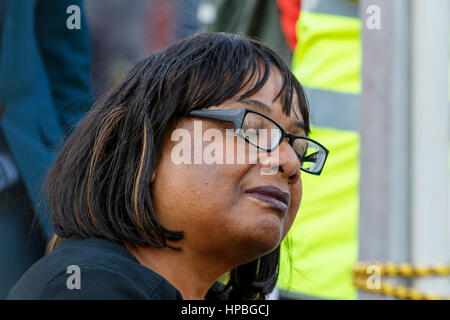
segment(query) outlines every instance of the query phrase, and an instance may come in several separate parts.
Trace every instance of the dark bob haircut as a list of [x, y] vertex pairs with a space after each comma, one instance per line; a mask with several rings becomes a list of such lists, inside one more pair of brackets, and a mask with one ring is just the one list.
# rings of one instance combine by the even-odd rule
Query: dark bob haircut
[[[192, 110], [218, 105], [234, 97], [245, 89], [240, 98], [248, 97], [260, 90], [270, 77], [270, 67], [278, 69], [283, 78], [283, 85], [275, 99], [281, 99], [283, 113], [290, 116], [294, 95], [298, 97], [299, 106], [305, 125], [306, 133], [309, 133], [309, 116], [306, 98], [302, 87], [278, 54], [261, 42], [240, 35], [221, 33], [199, 33], [176, 43], [138, 63], [118, 86], [99, 99], [79, 124], [63, 146], [46, 179], [44, 191], [49, 201], [52, 224], [55, 234], [48, 246], [50, 251], [66, 238], [75, 235], [86, 237], [99, 237], [116, 242], [128, 241], [136, 245], [175, 248], [166, 244], [167, 240], [176, 241], [183, 238], [183, 230], [168, 230], [159, 223], [152, 204], [150, 179], [159, 160], [164, 140], [172, 127]], [[262, 298], [275, 287], [278, 275], [280, 247], [265, 256], [232, 270], [226, 289], [230, 299], [247, 299]], [[206, 298], [215, 298], [215, 293], [211, 289]]]

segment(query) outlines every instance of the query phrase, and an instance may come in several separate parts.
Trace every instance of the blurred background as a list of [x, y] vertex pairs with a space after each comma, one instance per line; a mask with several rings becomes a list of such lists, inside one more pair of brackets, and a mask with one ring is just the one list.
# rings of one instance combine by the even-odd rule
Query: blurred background
[[312, 137], [322, 142], [331, 152], [321, 176], [302, 175], [304, 193], [297, 218], [283, 245], [278, 285], [270, 299], [417, 299], [450, 298], [450, 193], [450, 95], [449, 88], [450, 0], [133, 0], [0, 0], [0, 299], [5, 298], [10, 288], [30, 265], [44, 255], [46, 242], [51, 232], [46, 207], [39, 195], [43, 178], [55, 155], [78, 121], [100, 95], [119, 82], [138, 61], [184, 37], [200, 31], [238, 32], [263, 40], [281, 55], [305, 88], [311, 107]]

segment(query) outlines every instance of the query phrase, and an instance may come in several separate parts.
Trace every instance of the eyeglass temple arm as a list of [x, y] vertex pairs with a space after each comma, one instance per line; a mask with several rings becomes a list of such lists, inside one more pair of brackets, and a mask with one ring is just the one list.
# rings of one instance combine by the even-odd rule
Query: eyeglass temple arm
[[230, 109], [228, 110], [194, 110], [188, 113], [190, 114], [188, 115], [218, 120], [234, 123], [237, 129], [241, 124], [241, 123], [246, 111], [245, 109]]

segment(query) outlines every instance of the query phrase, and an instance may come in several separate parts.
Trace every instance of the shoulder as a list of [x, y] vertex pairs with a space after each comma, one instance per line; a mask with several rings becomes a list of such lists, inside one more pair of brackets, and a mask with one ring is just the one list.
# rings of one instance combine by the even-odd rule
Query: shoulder
[[143, 283], [138, 282], [122, 270], [111, 267], [107, 267], [99, 265], [80, 265], [73, 268], [68, 272], [62, 272], [50, 280], [42, 289], [39, 295], [38, 299], [104, 299], [110, 300], [137, 299], [170, 299], [170, 291], [163, 293], [164, 289], [165, 280], [161, 278], [151, 282], [151, 287], [146, 288]]
[[177, 290], [159, 275], [140, 264], [122, 245], [103, 239], [92, 238], [92, 239], [68, 239], [50, 254], [40, 260], [28, 270], [10, 292], [8, 299], [179, 299], [181, 296]]

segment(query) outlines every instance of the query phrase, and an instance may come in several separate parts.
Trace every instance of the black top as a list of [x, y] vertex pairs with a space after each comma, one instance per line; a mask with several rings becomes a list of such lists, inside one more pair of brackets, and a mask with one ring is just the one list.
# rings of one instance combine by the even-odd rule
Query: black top
[[85, 239], [74, 236], [64, 241], [53, 251], [38, 261], [31, 267], [26, 272], [10, 291], [7, 299], [142, 299], [183, 300], [180, 292], [166, 280], [158, 274], [139, 263], [135, 257], [121, 244], [98, 238]]

